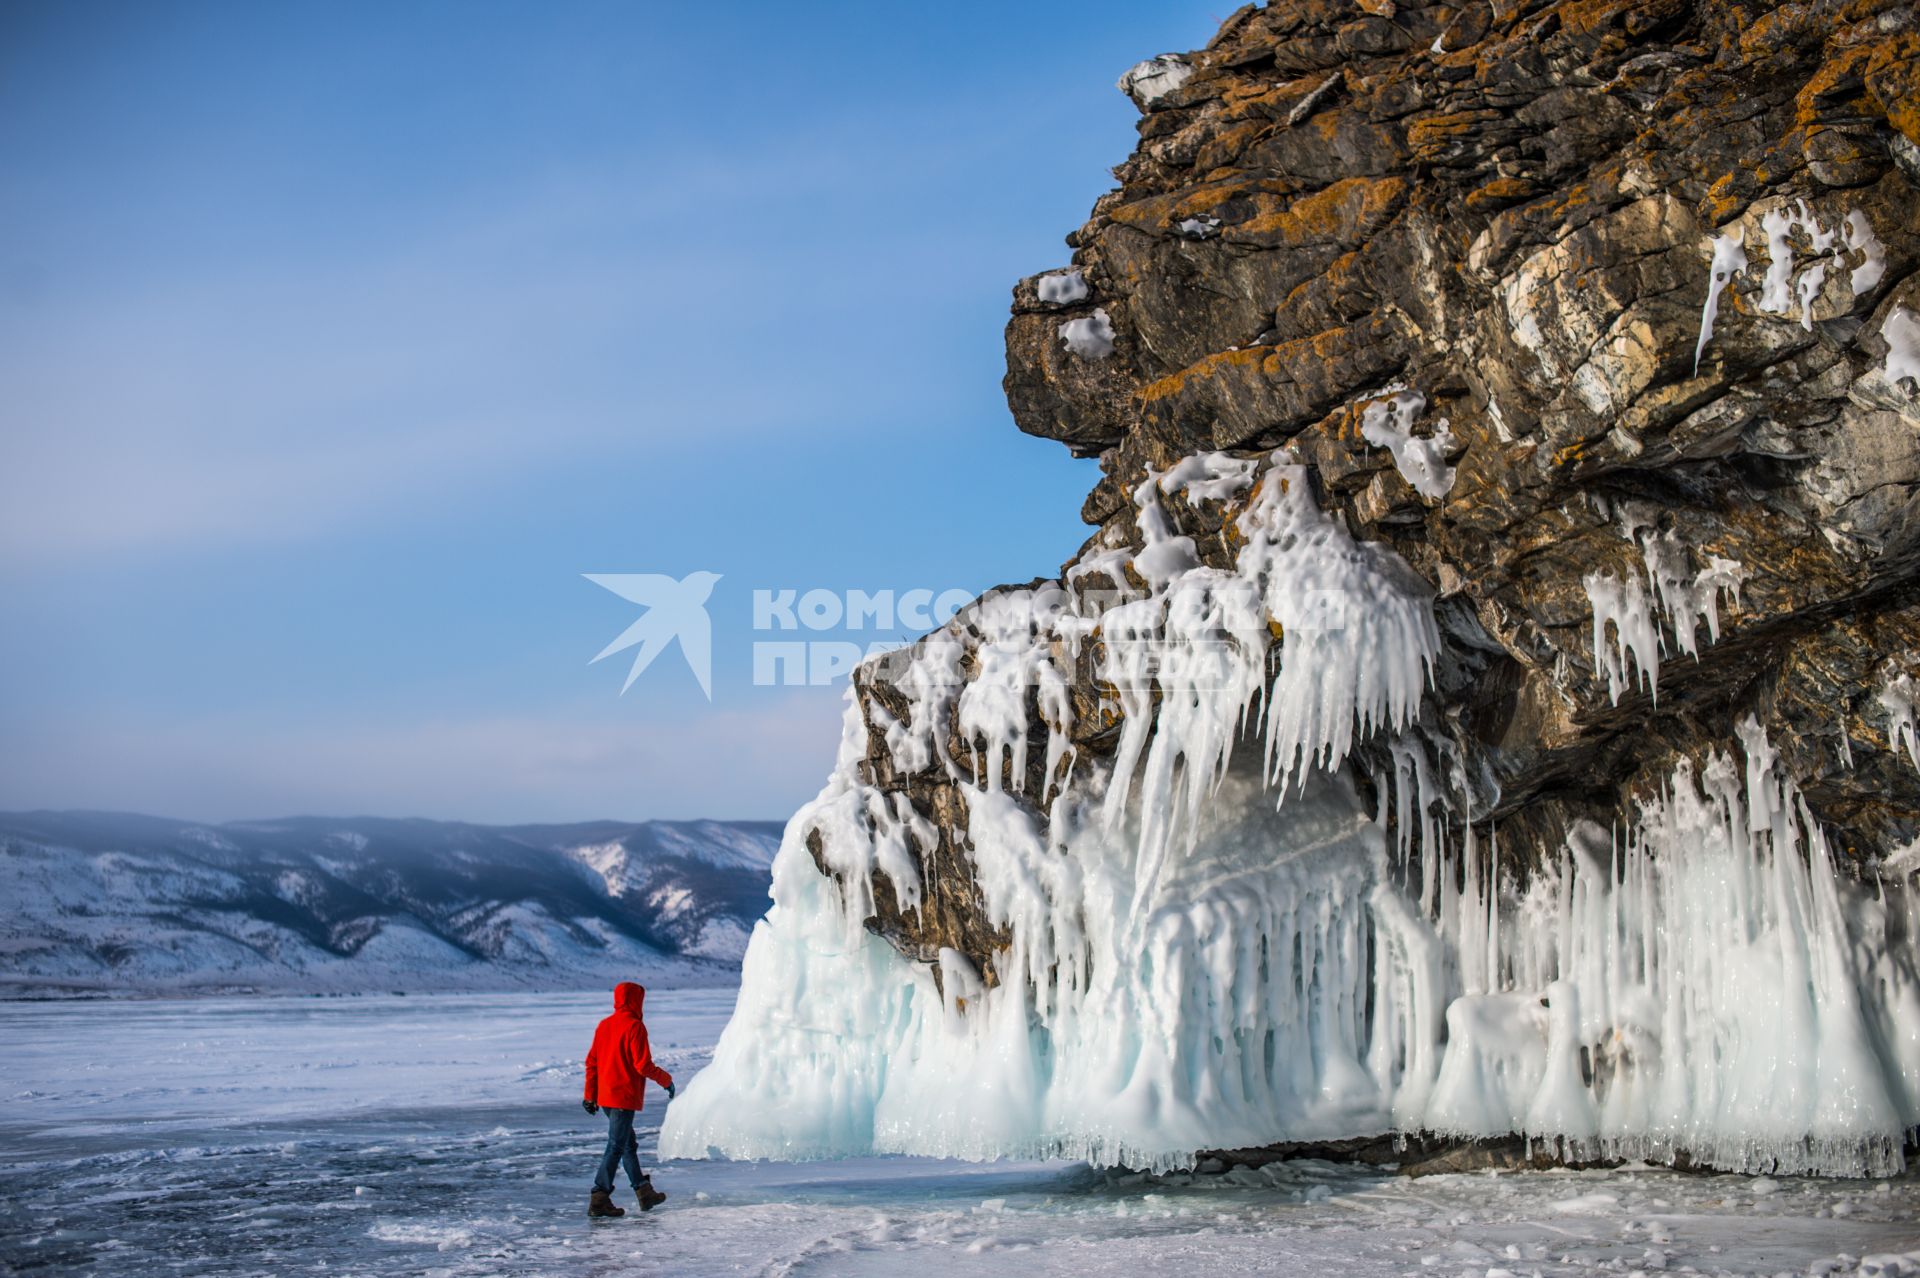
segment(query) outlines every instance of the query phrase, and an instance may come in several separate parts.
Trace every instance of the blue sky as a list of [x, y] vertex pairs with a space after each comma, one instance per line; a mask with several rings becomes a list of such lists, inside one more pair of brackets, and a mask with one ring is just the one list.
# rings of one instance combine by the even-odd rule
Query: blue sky
[[[840, 689], [753, 686], [753, 589], [977, 589], [1052, 572], [1086, 534], [1076, 515], [1095, 468], [1014, 430], [999, 388], [1007, 294], [1017, 277], [1066, 262], [1064, 243], [1132, 146], [1136, 113], [1112, 82], [1133, 60], [1204, 43], [1229, 6], [1123, 0], [950, 4], [463, 3], [13, 3], [0, 10], [0, 467], [0, 807], [119, 807], [213, 821], [301, 813], [419, 815], [487, 821], [784, 815], [819, 786], [835, 750]], [[587, 661], [639, 613], [580, 574], [715, 571], [713, 701], [671, 652], [620, 696], [627, 660]]]

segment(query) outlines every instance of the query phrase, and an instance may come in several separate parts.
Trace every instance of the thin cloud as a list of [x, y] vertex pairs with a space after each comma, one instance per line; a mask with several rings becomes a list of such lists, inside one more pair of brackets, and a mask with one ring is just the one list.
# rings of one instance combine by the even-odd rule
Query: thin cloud
[[27, 725], [0, 745], [0, 808], [117, 808], [206, 821], [276, 817], [311, 812], [402, 817], [419, 816], [498, 823], [611, 818], [781, 817], [818, 789], [831, 765], [840, 703], [834, 689], [812, 689], [741, 710], [695, 707], [670, 715], [528, 715], [287, 727], [227, 716], [161, 724]]

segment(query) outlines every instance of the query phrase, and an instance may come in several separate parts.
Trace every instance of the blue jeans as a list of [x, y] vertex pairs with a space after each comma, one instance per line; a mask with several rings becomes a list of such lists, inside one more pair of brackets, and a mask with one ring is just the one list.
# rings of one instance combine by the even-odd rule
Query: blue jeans
[[602, 1110], [607, 1118], [609, 1125], [607, 1142], [593, 1186], [596, 1191], [612, 1193], [616, 1167], [623, 1163], [630, 1182], [636, 1189], [644, 1178], [637, 1156], [637, 1138], [634, 1132], [634, 1111], [630, 1109], [606, 1108]]

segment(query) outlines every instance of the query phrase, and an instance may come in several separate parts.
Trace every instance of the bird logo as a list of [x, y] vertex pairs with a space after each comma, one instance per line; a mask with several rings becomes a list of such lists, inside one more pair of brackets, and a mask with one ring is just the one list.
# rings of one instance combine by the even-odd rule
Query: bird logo
[[711, 624], [705, 605], [721, 574], [698, 570], [678, 580], [664, 574], [583, 574], [587, 579], [625, 599], [645, 607], [646, 611], [588, 663], [592, 664], [635, 645], [640, 645], [621, 691], [622, 695], [669, 644], [678, 640], [682, 654], [707, 698], [711, 702]]

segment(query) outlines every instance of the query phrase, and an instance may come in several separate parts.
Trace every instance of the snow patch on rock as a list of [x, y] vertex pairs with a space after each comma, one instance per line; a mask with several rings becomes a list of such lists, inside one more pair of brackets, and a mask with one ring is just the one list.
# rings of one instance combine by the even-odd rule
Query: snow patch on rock
[[1144, 110], [1184, 85], [1191, 76], [1194, 69], [1182, 55], [1162, 54], [1135, 64], [1117, 80], [1116, 87], [1129, 96], [1140, 109]]
[[1903, 380], [1911, 380], [1920, 386], [1920, 317], [1902, 305], [1895, 308], [1883, 324], [1882, 336], [1888, 347], [1882, 371], [1888, 381], [1898, 387]]
[[1082, 358], [1096, 360], [1108, 358], [1114, 351], [1114, 332], [1105, 308], [1098, 308], [1089, 316], [1074, 319], [1061, 323], [1058, 334], [1070, 352]]
[[1040, 301], [1047, 304], [1064, 305], [1079, 302], [1090, 296], [1091, 291], [1082, 272], [1077, 269], [1070, 269], [1041, 275], [1036, 284], [1036, 292]]

